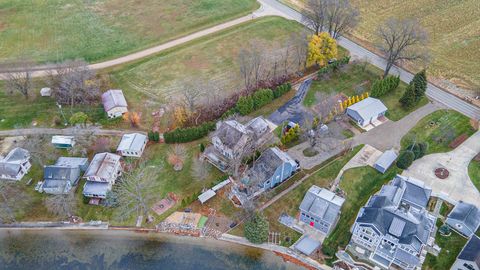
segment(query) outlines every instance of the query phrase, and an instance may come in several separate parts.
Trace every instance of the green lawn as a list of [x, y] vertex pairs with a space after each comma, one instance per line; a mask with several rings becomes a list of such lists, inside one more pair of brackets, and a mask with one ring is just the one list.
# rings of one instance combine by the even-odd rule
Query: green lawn
[[469, 175], [471, 180], [477, 189], [478, 190], [480, 191], [480, 161], [472, 160], [468, 168]]
[[40, 62], [59, 61], [66, 59], [83, 58], [89, 61], [98, 61], [122, 55], [174, 39], [197, 31], [247, 14], [258, 8], [259, 4], [254, 0], [144, 0], [140, 1], [132, 0], [74, 1], [60, 0], [31, 1], [13, 0], [2, 0], [0, 4], [0, 38], [1, 42], [0, 61], [11, 61], [20, 58], [32, 59]]
[[427, 254], [424, 264], [423, 263], [422, 269], [428, 270], [445, 269], [449, 269], [455, 261], [458, 255], [468, 240], [458, 234], [452, 230], [451, 236], [442, 236], [438, 231], [436, 235], [435, 241], [441, 248], [440, 254], [436, 257], [430, 254]]
[[[357, 95], [358, 92], [370, 92], [370, 87], [373, 81], [380, 78], [383, 73], [381, 70], [370, 64], [365, 65], [361, 64], [351, 64], [342, 69], [319, 79], [313, 82], [304, 100], [304, 105], [308, 107], [314, 106], [317, 103], [316, 92], [322, 92], [330, 94], [337, 93], [343, 93], [348, 96], [352, 96]], [[404, 93], [407, 84], [401, 82], [398, 88], [394, 91], [380, 98], [384, 103], [388, 109], [386, 116], [391, 120], [396, 121], [402, 118], [411, 112], [424, 105], [429, 101], [425, 98], [422, 99], [417, 106], [408, 110], [404, 109], [398, 101]]]
[[346, 200], [342, 208], [342, 212], [338, 223], [334, 230], [324, 242], [323, 245], [323, 251], [332, 255], [341, 247], [344, 248], [348, 243], [351, 236], [350, 229], [354, 222], [360, 208], [365, 205], [371, 195], [378, 191], [381, 187], [383, 185], [392, 179], [399, 172], [397, 168], [393, 167], [384, 174], [380, 173], [371, 167], [360, 167], [347, 170], [343, 175], [340, 184], [340, 188], [346, 193]]
[[218, 94], [224, 96], [230, 94], [243, 88], [243, 81], [240, 76], [239, 67], [237, 61], [238, 54], [241, 49], [248, 47], [250, 42], [256, 41], [272, 51], [284, 47], [289, 36], [293, 33], [301, 30], [302, 26], [296, 22], [277, 17], [266, 17], [251, 21], [193, 41], [132, 64], [121, 66], [112, 71], [112, 77], [117, 87], [123, 89], [129, 95], [139, 95], [139, 93], [146, 93], [156, 96], [163, 101], [178, 97], [187, 81], [194, 82], [208, 81], [221, 89]]
[[275, 203], [263, 211], [266, 217], [267, 217], [270, 223], [270, 231], [280, 232], [282, 236], [297, 237], [291, 240], [295, 241], [300, 235], [300, 234], [279, 223], [278, 220], [279, 216], [283, 213], [296, 217], [298, 213], [298, 208], [307, 190], [313, 185], [328, 188], [342, 167], [360, 150], [362, 146], [357, 146], [354, 150], [328, 164], [312, 175], [297, 187], [288, 193]]
[[418, 122], [416, 126], [412, 129], [402, 138], [401, 143], [402, 149], [404, 149], [410, 145], [413, 141], [422, 142], [427, 142], [429, 146], [427, 154], [452, 151], [449, 145], [454, 139], [463, 134], [472, 135], [475, 131], [470, 124], [470, 119], [458, 112], [450, 110], [440, 110], [428, 115]]

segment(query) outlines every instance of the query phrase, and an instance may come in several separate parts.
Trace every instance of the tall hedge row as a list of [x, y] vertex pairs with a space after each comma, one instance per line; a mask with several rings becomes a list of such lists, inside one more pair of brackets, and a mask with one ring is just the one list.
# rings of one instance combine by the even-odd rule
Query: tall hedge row
[[273, 90], [269, 89], [261, 89], [256, 91], [250, 95], [240, 97], [237, 103], [235, 108], [238, 113], [242, 115], [246, 115], [256, 110], [257, 110], [273, 101], [273, 99], [280, 97], [292, 89], [291, 84], [286, 83], [277, 87]]
[[216, 126], [214, 122], [206, 122], [201, 125], [195, 127], [183, 128], [178, 128], [170, 132], [164, 133], [164, 139], [166, 143], [184, 143], [196, 140], [201, 138], [207, 135], [211, 131], [215, 130]]
[[392, 91], [398, 87], [400, 82], [400, 80], [399, 76], [387, 76], [386, 78], [377, 80], [372, 84], [371, 91], [371, 96], [374, 97], [380, 97]]

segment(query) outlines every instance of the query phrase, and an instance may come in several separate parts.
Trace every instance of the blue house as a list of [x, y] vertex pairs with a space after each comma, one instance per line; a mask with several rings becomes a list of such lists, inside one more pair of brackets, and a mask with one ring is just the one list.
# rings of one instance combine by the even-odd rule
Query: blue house
[[81, 175], [81, 172], [85, 170], [88, 165], [88, 158], [64, 157], [60, 157], [54, 165], [49, 165], [44, 167], [44, 181], [40, 188], [40, 192], [44, 192], [48, 194], [65, 194], [69, 193], [72, 188], [77, 185]]
[[461, 201], [454, 207], [451, 213], [447, 216], [446, 222], [450, 227], [464, 236], [468, 238], [475, 234], [480, 227], [480, 210], [474, 205]]
[[246, 192], [248, 197], [256, 197], [265, 191], [275, 187], [293, 175], [299, 168], [299, 164], [286, 153], [275, 147], [266, 150], [261, 155], [253, 164], [251, 168], [247, 171], [245, 176], [241, 181], [245, 186], [244, 192]]

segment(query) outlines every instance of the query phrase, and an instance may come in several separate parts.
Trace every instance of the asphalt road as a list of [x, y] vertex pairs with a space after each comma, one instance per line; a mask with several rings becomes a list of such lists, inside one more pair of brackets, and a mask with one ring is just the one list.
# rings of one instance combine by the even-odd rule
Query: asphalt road
[[[450, 108], [455, 110], [469, 117], [480, 120], [480, 108], [473, 105], [453, 95], [448, 93], [429, 83], [426, 94], [431, 99], [445, 105]], [[338, 41], [339, 45], [349, 50], [352, 57], [366, 60], [372, 64], [382, 69], [384, 69], [386, 65], [386, 61], [381, 57], [353, 42], [345, 38], [341, 37]], [[302, 17], [300, 13], [285, 5], [275, 0], [258, 0], [260, 3], [276, 15], [302, 23]], [[396, 66], [392, 68], [391, 74], [400, 75], [400, 79], [405, 82], [409, 83], [413, 77], [413, 74], [399, 67]]]

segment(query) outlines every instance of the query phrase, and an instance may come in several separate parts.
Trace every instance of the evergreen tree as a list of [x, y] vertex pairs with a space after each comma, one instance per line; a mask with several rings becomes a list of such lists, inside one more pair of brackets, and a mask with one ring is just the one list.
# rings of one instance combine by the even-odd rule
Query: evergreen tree
[[424, 96], [427, 88], [427, 81], [426, 72], [427, 71], [423, 70], [416, 74], [412, 80], [413, 84], [414, 82], [415, 92], [415, 100], [418, 101]]
[[403, 107], [408, 108], [412, 108], [415, 104], [417, 100], [416, 97], [415, 92], [415, 88], [413, 82], [413, 80], [407, 87], [404, 94], [400, 99], [399, 101], [402, 105]]
[[414, 152], [413, 152], [409, 150], [405, 151], [400, 154], [396, 163], [397, 167], [401, 169], [406, 169], [413, 163], [415, 156]]
[[268, 240], [269, 224], [265, 217], [258, 213], [255, 213], [253, 217], [245, 224], [244, 231], [245, 237], [251, 242], [256, 244], [260, 244], [265, 242]]

